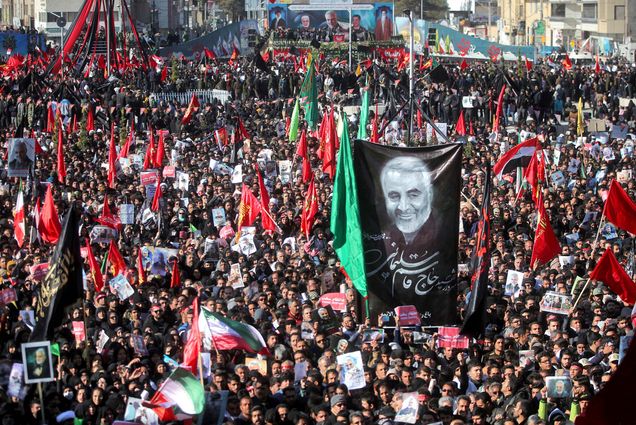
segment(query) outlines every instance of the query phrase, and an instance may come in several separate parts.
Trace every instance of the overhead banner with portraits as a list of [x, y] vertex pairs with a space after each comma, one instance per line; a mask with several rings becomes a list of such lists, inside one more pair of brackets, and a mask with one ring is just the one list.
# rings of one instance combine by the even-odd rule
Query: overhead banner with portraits
[[[305, 7], [299, 4], [295, 8], [283, 3], [268, 4], [268, 24], [270, 29], [289, 28], [299, 31], [300, 35], [307, 35], [322, 41], [348, 41], [348, 34], [350, 22], [349, 11], [341, 4], [331, 10], [326, 3], [323, 8]], [[394, 32], [393, 21], [393, 3], [378, 2], [380, 3], [369, 3], [370, 8], [362, 9], [359, 3], [352, 5], [351, 20], [353, 24], [352, 33], [352, 41], [367, 41], [372, 40], [385, 41], [390, 40]]]
[[367, 281], [370, 307], [373, 314], [378, 314], [401, 305], [414, 305], [421, 316], [422, 325], [448, 325], [457, 323], [457, 260], [462, 144], [451, 144], [413, 148], [388, 147], [357, 140], [355, 145], [354, 163], [359, 199]]

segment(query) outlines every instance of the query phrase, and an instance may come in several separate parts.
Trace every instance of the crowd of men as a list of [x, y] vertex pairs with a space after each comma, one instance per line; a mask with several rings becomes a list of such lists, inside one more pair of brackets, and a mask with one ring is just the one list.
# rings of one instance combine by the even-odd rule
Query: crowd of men
[[[23, 68], [1, 81], [0, 124], [4, 146], [13, 136], [36, 137], [39, 147], [29, 179], [1, 177], [0, 270], [2, 289], [14, 288], [18, 299], [1, 306], [0, 335], [2, 370], [0, 416], [3, 424], [40, 424], [42, 408], [48, 423], [107, 424], [124, 419], [128, 397], [150, 399], [182, 357], [193, 316], [192, 302], [259, 329], [271, 353], [263, 371], [246, 366], [257, 355], [238, 350], [211, 352], [211, 373], [203, 379], [210, 404], [223, 390], [230, 393], [219, 423], [241, 425], [339, 424], [343, 425], [394, 424], [406, 393], [418, 393], [417, 424], [565, 424], [575, 407], [580, 413], [617, 370], [621, 337], [632, 334], [631, 308], [600, 282], [590, 282], [576, 307], [565, 314], [546, 313], [539, 306], [546, 291], [577, 297], [602, 251], [609, 245], [631, 276], [635, 270], [633, 237], [622, 230], [603, 230], [594, 247], [603, 204], [602, 194], [613, 179], [629, 174], [621, 183], [634, 200], [633, 159], [634, 103], [619, 100], [634, 95], [636, 68], [620, 60], [607, 60], [598, 74], [589, 64], [566, 70], [558, 63], [539, 61], [528, 70], [516, 63], [468, 62], [468, 68], [446, 63], [447, 79], [432, 81], [427, 69], [416, 68], [418, 102], [434, 122], [447, 123], [449, 140], [464, 142], [458, 263], [467, 265], [474, 252], [486, 165], [530, 133], [540, 137], [547, 157], [547, 177], [559, 170], [565, 179], [544, 181], [544, 204], [562, 248], [561, 256], [533, 271], [530, 262], [536, 223], [536, 208], [528, 190], [520, 194], [513, 174], [495, 183], [492, 196], [492, 260], [489, 266], [488, 327], [480, 340], [471, 340], [468, 349], [441, 347], [436, 328], [403, 328], [392, 319], [366, 317], [361, 298], [343, 272], [331, 243], [330, 225], [332, 180], [320, 170], [319, 140], [309, 131], [307, 141], [319, 202], [317, 217], [308, 237], [299, 228], [308, 185], [301, 179], [301, 162], [285, 129], [306, 70], [289, 57], [264, 69], [245, 56], [232, 63], [166, 58], [157, 70], [127, 69], [106, 78], [96, 63], [88, 73], [54, 76]], [[136, 221], [123, 227], [115, 239], [135, 294], [123, 300], [107, 287], [98, 293], [87, 263], [85, 301], [70, 311], [51, 343], [59, 343], [59, 356], [54, 357], [55, 382], [43, 384], [43, 405], [34, 384], [17, 396], [8, 396], [8, 369], [21, 359], [21, 344], [29, 340], [31, 326], [20, 311], [34, 309], [40, 286], [30, 267], [47, 261], [55, 246], [39, 241], [28, 213], [26, 243], [20, 248], [14, 237], [13, 214], [19, 189], [29, 214], [50, 184], [61, 217], [73, 203], [82, 211], [81, 239], [89, 238], [106, 198], [112, 212], [133, 203]], [[400, 108], [408, 93], [408, 73], [394, 62], [377, 59], [363, 64], [361, 73], [323, 56], [317, 74], [321, 108], [360, 102], [360, 88], [371, 89], [371, 103], [389, 104], [378, 124], [381, 143], [411, 146], [446, 142], [427, 134], [425, 121], [416, 124], [411, 140], [406, 140], [409, 110]], [[151, 203], [135, 163], [118, 174], [115, 188], [109, 188], [107, 169], [111, 122], [122, 144], [135, 122], [131, 154], [143, 157], [151, 130], [165, 130], [166, 163], [187, 176], [189, 183], [177, 185], [174, 178], [161, 179], [162, 197], [156, 220], [143, 215]], [[260, 197], [256, 168], [260, 167], [269, 196], [269, 209], [280, 230], [268, 234], [256, 220], [255, 251], [247, 255], [233, 249], [242, 183]], [[216, 88], [230, 91], [231, 101], [202, 102], [189, 124], [180, 124], [188, 104], [161, 100], [161, 92]], [[345, 292], [347, 308], [339, 314], [340, 328], [325, 331], [311, 319], [323, 293]], [[342, 349], [362, 352], [366, 387], [350, 391], [344, 383], [336, 359]], [[65, 102], [63, 139], [67, 176], [60, 184], [56, 164], [58, 135], [47, 131], [48, 103]], [[142, 247], [169, 248], [177, 253], [160, 268], [146, 268], [146, 282], [140, 283], [136, 260]], [[240, 118], [250, 136], [237, 143], [219, 144], [215, 130], [234, 128]], [[459, 269], [458, 314], [463, 313], [470, 290], [469, 267]], [[577, 104], [581, 98], [586, 112], [585, 121], [608, 129], [585, 130], [585, 140], [577, 136]], [[548, 377], [570, 377], [572, 389], [548, 394]], [[522, 285], [511, 294], [504, 290], [508, 269], [523, 273]], [[507, 82], [499, 129], [491, 128], [502, 80]], [[242, 180], [236, 181], [214, 164], [242, 165]], [[363, 330], [385, 327], [384, 339], [362, 342]], [[228, 285], [231, 264], [240, 264], [242, 284]], [[91, 243], [100, 265], [109, 251], [109, 243]], [[468, 136], [456, 137], [455, 125], [463, 109]], [[85, 340], [73, 334], [73, 321], [85, 322]], [[173, 261], [178, 261], [179, 286], [171, 289]], [[345, 124], [356, 135], [359, 114], [353, 113]], [[89, 110], [94, 112], [96, 130], [84, 131]], [[222, 207], [226, 221], [215, 224], [211, 210]], [[293, 162], [290, 176], [280, 172], [278, 160]], [[133, 345], [131, 335], [142, 335], [146, 352]], [[103, 332], [110, 338], [99, 353], [97, 339]], [[430, 339], [414, 339], [414, 332], [430, 334]], [[376, 116], [372, 106], [368, 135]], [[461, 100], [472, 96], [471, 109]], [[308, 365], [299, 377], [299, 363]], [[106, 266], [106, 281], [114, 277]], [[161, 66], [170, 67], [163, 79]]]

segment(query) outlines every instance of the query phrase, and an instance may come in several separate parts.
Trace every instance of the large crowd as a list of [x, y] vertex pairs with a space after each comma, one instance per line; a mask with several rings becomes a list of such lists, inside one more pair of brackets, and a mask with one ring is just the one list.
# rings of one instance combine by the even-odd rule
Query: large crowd
[[[416, 101], [433, 121], [448, 124], [448, 138], [464, 143], [458, 263], [468, 265], [475, 246], [486, 165], [520, 140], [537, 134], [547, 155], [547, 178], [543, 188], [545, 207], [562, 248], [561, 256], [533, 271], [530, 263], [537, 213], [529, 189], [521, 193], [513, 174], [495, 182], [492, 195], [492, 261], [488, 268], [487, 329], [465, 349], [440, 347], [437, 329], [402, 328], [392, 320], [365, 316], [360, 297], [345, 274], [331, 244], [330, 219], [332, 180], [322, 172], [317, 154], [320, 142], [310, 131], [307, 140], [319, 201], [318, 213], [308, 238], [301, 230], [301, 215], [308, 187], [301, 179], [301, 162], [285, 130], [306, 71], [290, 59], [258, 68], [248, 56], [231, 63], [167, 58], [162, 65], [171, 68], [163, 82], [161, 69], [116, 71], [108, 78], [95, 66], [88, 73], [53, 76], [20, 68], [0, 82], [0, 122], [2, 143], [19, 134], [35, 136], [42, 151], [36, 156], [33, 178], [21, 183], [3, 174], [0, 178], [0, 276], [3, 288], [14, 288], [18, 300], [0, 306], [0, 417], [3, 424], [39, 424], [43, 408], [47, 423], [107, 424], [124, 419], [128, 397], [150, 399], [181, 357], [192, 323], [194, 298], [208, 309], [257, 328], [272, 355], [263, 358], [265, 369], [251, 367], [256, 355], [238, 350], [211, 352], [210, 374], [203, 378], [209, 404], [228, 390], [227, 406], [217, 424], [338, 424], [343, 425], [394, 424], [406, 393], [418, 393], [417, 424], [567, 424], [573, 410], [581, 412], [617, 369], [622, 337], [632, 334], [631, 309], [599, 281], [589, 284], [576, 307], [558, 315], [539, 308], [547, 291], [577, 297], [603, 249], [609, 245], [631, 276], [634, 271], [634, 239], [621, 229], [604, 229], [594, 247], [605, 192], [616, 178], [634, 200], [633, 147], [636, 105], [628, 99], [636, 86], [636, 69], [621, 60], [608, 60], [597, 74], [593, 65], [563, 69], [561, 65], [538, 60], [529, 71], [515, 63], [470, 62], [465, 70], [456, 63], [445, 64], [449, 78], [435, 82], [426, 76], [429, 70], [416, 68]], [[73, 203], [82, 211], [81, 240], [88, 239], [106, 200], [115, 213], [123, 204], [134, 204], [135, 223], [124, 225], [115, 242], [126, 262], [134, 294], [123, 300], [107, 288], [97, 293], [87, 262], [85, 300], [73, 308], [51, 342], [60, 345], [54, 364], [56, 381], [43, 385], [43, 406], [34, 384], [16, 396], [8, 396], [8, 369], [21, 359], [21, 343], [27, 342], [32, 328], [20, 311], [34, 309], [40, 284], [30, 267], [47, 261], [55, 246], [39, 241], [28, 220], [26, 244], [20, 249], [13, 235], [13, 214], [18, 190], [23, 189], [28, 212], [51, 184], [57, 209], [62, 217]], [[360, 88], [370, 86], [371, 104], [387, 104], [380, 126], [379, 143], [404, 146], [444, 143], [444, 139], [427, 136], [425, 120], [407, 141], [408, 109], [399, 109], [408, 96], [408, 71], [378, 58], [363, 65], [361, 74], [325, 56], [316, 76], [321, 108], [360, 102]], [[165, 131], [166, 162], [188, 177], [186, 183], [163, 177], [159, 219], [148, 219], [144, 213], [152, 201], [141, 182], [139, 165], [131, 161], [116, 178], [116, 188], [109, 188], [107, 170], [111, 122], [123, 143], [133, 123], [135, 135], [129, 154], [143, 157], [151, 131]], [[247, 255], [236, 249], [234, 238], [242, 183], [259, 195], [256, 167], [261, 169], [278, 232], [263, 232], [260, 219], [255, 222], [255, 251]], [[180, 124], [188, 104], [162, 100], [157, 93], [211, 88], [230, 91], [231, 100], [202, 102], [189, 124]], [[335, 333], [325, 331], [311, 319], [322, 294], [344, 291], [348, 303]], [[56, 176], [57, 135], [46, 131], [49, 102], [66, 102], [64, 142], [67, 176], [63, 185]], [[342, 338], [349, 342], [347, 351], [361, 351], [366, 387], [350, 391], [342, 381], [337, 362]], [[163, 268], [147, 267], [146, 282], [140, 283], [136, 260], [143, 247], [174, 249], [180, 275], [180, 286], [170, 289], [174, 268], [168, 260]], [[236, 127], [239, 117], [250, 136], [237, 144], [219, 144], [214, 131]], [[469, 267], [460, 267], [458, 306], [462, 315], [470, 289]], [[547, 377], [569, 377], [572, 388], [564, 394], [548, 394]], [[582, 99], [586, 121], [598, 127], [577, 135], [577, 103]], [[499, 129], [491, 128], [502, 81], [507, 81]], [[509, 269], [523, 273], [522, 285], [511, 293], [505, 289]], [[385, 327], [384, 339], [362, 343], [361, 330]], [[243, 165], [239, 182], [215, 164]], [[110, 248], [107, 243], [91, 244], [100, 265]], [[454, 127], [463, 109], [468, 135], [457, 137]], [[228, 283], [232, 264], [240, 264], [242, 284]], [[356, 135], [360, 113], [353, 112], [345, 124]], [[86, 323], [84, 340], [73, 333], [73, 321]], [[94, 112], [96, 130], [84, 131], [89, 108]], [[214, 225], [213, 209], [223, 208], [225, 221]], [[131, 335], [142, 335], [146, 351], [134, 346]], [[292, 161], [291, 174], [281, 173], [280, 161]], [[298, 363], [306, 363], [306, 373], [298, 377]], [[109, 338], [104, 347], [96, 342], [103, 333]], [[415, 332], [431, 336], [416, 341]], [[472, 96], [471, 109], [462, 101]], [[369, 131], [376, 113], [372, 106]], [[106, 281], [114, 276], [106, 267]]]

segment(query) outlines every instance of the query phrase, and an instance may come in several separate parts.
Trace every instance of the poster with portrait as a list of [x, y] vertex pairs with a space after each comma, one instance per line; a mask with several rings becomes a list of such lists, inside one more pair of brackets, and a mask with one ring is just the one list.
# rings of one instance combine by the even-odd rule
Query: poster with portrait
[[353, 390], [363, 388], [367, 385], [364, 376], [364, 369], [360, 350], [355, 352], [347, 353], [337, 356], [337, 363], [340, 367], [340, 382], [345, 384], [349, 390]]
[[402, 393], [402, 404], [400, 408], [396, 414], [395, 421], [402, 423], [415, 424], [417, 421], [418, 412], [419, 408], [418, 393], [415, 392]]
[[23, 343], [21, 347], [23, 364], [27, 366], [24, 368], [25, 374], [25, 383], [30, 384], [54, 381], [54, 372], [50, 343], [49, 341], [43, 341], [39, 342], [35, 342]]
[[151, 268], [151, 274], [160, 275], [164, 276], [166, 272], [166, 268], [170, 259], [172, 258], [176, 258], [178, 254], [178, 250], [170, 248], [142, 246], [141, 248], [142, 256], [142, 264], [145, 269]]
[[134, 204], [121, 204], [119, 207], [119, 214], [121, 223], [125, 225], [129, 224], [131, 225], [135, 223]]
[[571, 296], [564, 294], [560, 294], [556, 292], [546, 292], [546, 293], [541, 300], [539, 306], [541, 311], [558, 314], [562, 314], [567, 315], [572, 306], [572, 300]]
[[390, 147], [356, 140], [354, 162], [358, 193], [366, 195], [358, 198], [361, 215], [361, 224], [370, 307], [373, 314], [377, 315], [389, 308], [405, 305], [414, 305], [422, 316], [422, 325], [440, 325], [457, 323], [456, 309], [457, 289], [457, 261], [458, 223], [460, 197], [462, 144], [451, 144], [413, 148]]
[[107, 226], [99, 225], [95, 225], [91, 230], [89, 235], [91, 243], [110, 243], [111, 240], [116, 240], [118, 234], [117, 230]]
[[23, 400], [26, 395], [26, 388], [24, 384], [24, 367], [23, 363], [13, 363], [10, 372], [8, 386], [7, 391], [7, 395], [11, 397], [16, 397]]
[[507, 296], [516, 296], [521, 288], [524, 276], [523, 272], [512, 270], [507, 270], [507, 277], [506, 281], [504, 294]]
[[[289, 9], [286, 4], [277, 3], [268, 5], [268, 21], [271, 29], [282, 28], [291, 28], [299, 30], [301, 34], [305, 33], [315, 35], [322, 41], [348, 41], [350, 21], [348, 10], [335, 10], [326, 5], [324, 9], [304, 8], [297, 10]], [[378, 2], [373, 4], [371, 9], [353, 9], [351, 14], [352, 36], [352, 42], [374, 40], [385, 41], [390, 40], [394, 33], [393, 16], [393, 2]]]
[[35, 139], [27, 138], [11, 138], [9, 141], [9, 152], [7, 173], [8, 177], [14, 177], [25, 178], [32, 174], [35, 161]]
[[369, 328], [363, 330], [362, 335], [362, 343], [370, 343], [375, 341], [379, 344], [384, 342], [385, 330], [382, 328]]
[[232, 245], [231, 250], [249, 256], [256, 252], [257, 250], [254, 239], [256, 232], [256, 228], [251, 226], [249, 227], [242, 227], [240, 236], [237, 244]]
[[222, 206], [217, 208], [212, 208], [212, 213], [213, 223], [215, 227], [220, 227], [225, 225], [227, 221], [226, 219], [226, 215], [225, 210]]
[[545, 378], [547, 390], [547, 394], [548, 398], [566, 398], [570, 397], [571, 393], [572, 385], [570, 377], [558, 376], [550, 376]]
[[230, 272], [227, 283], [235, 289], [239, 289], [245, 286], [243, 282], [241, 270], [241, 266], [239, 263], [231, 264]]

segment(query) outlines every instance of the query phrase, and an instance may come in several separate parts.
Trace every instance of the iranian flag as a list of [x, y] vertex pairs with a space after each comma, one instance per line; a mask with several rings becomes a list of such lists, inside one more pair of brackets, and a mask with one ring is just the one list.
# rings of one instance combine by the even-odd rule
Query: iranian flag
[[19, 190], [15, 206], [14, 215], [14, 234], [15, 238], [18, 243], [19, 247], [22, 247], [24, 243], [25, 233], [25, 213], [23, 197], [23, 193], [21, 189]]
[[147, 404], [158, 416], [160, 420], [168, 421], [183, 418], [183, 415], [196, 415], [202, 413], [205, 403], [205, 397], [204, 388], [200, 381], [190, 372], [182, 368], [176, 368]]
[[213, 346], [217, 350], [231, 350], [235, 349], [244, 350], [251, 353], [256, 353], [265, 355], [269, 355], [269, 351], [261, 334], [254, 327], [227, 318], [202, 308], [199, 318], [199, 327], [205, 349], [210, 350]]

